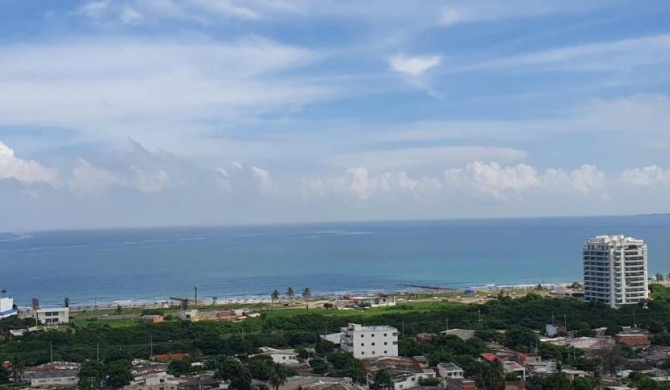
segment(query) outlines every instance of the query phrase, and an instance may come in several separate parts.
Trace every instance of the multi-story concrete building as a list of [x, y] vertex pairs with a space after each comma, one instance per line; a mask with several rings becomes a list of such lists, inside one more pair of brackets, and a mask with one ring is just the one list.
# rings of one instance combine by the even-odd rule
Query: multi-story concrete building
[[0, 319], [9, 317], [17, 314], [17, 310], [14, 307], [14, 303], [13, 298], [9, 297], [3, 297], [5, 296], [1, 297], [0, 298]]
[[62, 308], [49, 308], [39, 309], [35, 310], [36, 319], [39, 323], [47, 325], [54, 325], [65, 324], [69, 323], [69, 307], [64, 307]]
[[398, 329], [388, 326], [365, 326], [351, 323], [346, 327], [341, 328], [342, 333], [340, 346], [343, 351], [352, 353], [355, 357], [361, 359], [373, 357], [388, 356], [398, 356]]
[[629, 304], [634, 304], [648, 298], [647, 263], [647, 247], [643, 240], [620, 236], [598, 236], [585, 241], [583, 248], [583, 261], [585, 300], [604, 302], [614, 308]]

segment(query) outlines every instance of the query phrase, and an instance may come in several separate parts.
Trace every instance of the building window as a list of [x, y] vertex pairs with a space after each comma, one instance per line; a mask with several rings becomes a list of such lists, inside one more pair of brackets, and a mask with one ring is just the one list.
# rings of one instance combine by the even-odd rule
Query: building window
[[386, 337], [387, 337], [387, 334], [385, 332], [383, 336]]
[[375, 351], [370, 352], [374, 355], [375, 353]]
[[372, 335], [371, 333], [371, 337], [375, 337], [375, 336], [374, 332]]
[[384, 345], [388, 345], [388, 343], [386, 342], [384, 342]]
[[365, 335], [361, 334], [361, 338], [365, 337], [363, 336]]
[[375, 345], [374, 341], [373, 343], [371, 343], [372, 346], [376, 346]]
[[384, 354], [388, 354], [386, 350], [385, 349]]
[[364, 347], [364, 343], [361, 343], [361, 347]]

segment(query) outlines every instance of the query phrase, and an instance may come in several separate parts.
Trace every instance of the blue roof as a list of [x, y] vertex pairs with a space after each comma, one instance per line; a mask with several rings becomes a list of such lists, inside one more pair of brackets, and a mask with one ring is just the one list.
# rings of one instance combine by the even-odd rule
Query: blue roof
[[9, 310], [8, 310], [0, 312], [0, 316], [8, 315], [12, 314], [16, 314], [17, 312], [17, 310], [13, 309]]

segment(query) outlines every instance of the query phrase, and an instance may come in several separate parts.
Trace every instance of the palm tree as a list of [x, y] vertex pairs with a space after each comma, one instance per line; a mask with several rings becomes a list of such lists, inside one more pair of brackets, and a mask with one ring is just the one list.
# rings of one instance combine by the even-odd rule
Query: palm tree
[[3, 298], [7, 292], [5, 289], [2, 289], [0, 292], [0, 294]]
[[272, 373], [269, 375], [268, 380], [269, 384], [276, 390], [278, 390], [280, 386], [286, 384], [288, 376], [286, 369], [279, 363], [275, 363], [273, 367]]
[[279, 291], [275, 289], [272, 293], [271, 296], [272, 302], [275, 303], [279, 301], [280, 299], [280, 295]]
[[291, 286], [287, 290], [286, 294], [288, 298], [289, 298], [292, 302], [295, 295], [295, 293]]
[[311, 290], [309, 287], [305, 287], [302, 293], [302, 297], [306, 300], [308, 301], [311, 298], [312, 294]]

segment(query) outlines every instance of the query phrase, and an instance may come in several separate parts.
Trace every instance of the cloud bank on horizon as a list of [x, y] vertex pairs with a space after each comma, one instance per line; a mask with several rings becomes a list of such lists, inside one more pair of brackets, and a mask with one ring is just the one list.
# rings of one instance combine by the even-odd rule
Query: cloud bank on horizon
[[336, 0], [111, 0], [56, 2], [0, 0], [0, 209], [4, 230], [15, 229], [389, 219], [492, 217], [670, 212], [670, 14], [670, 5], [661, 0], [646, 1], [644, 8], [632, 0], [509, 0], [340, 1]]

